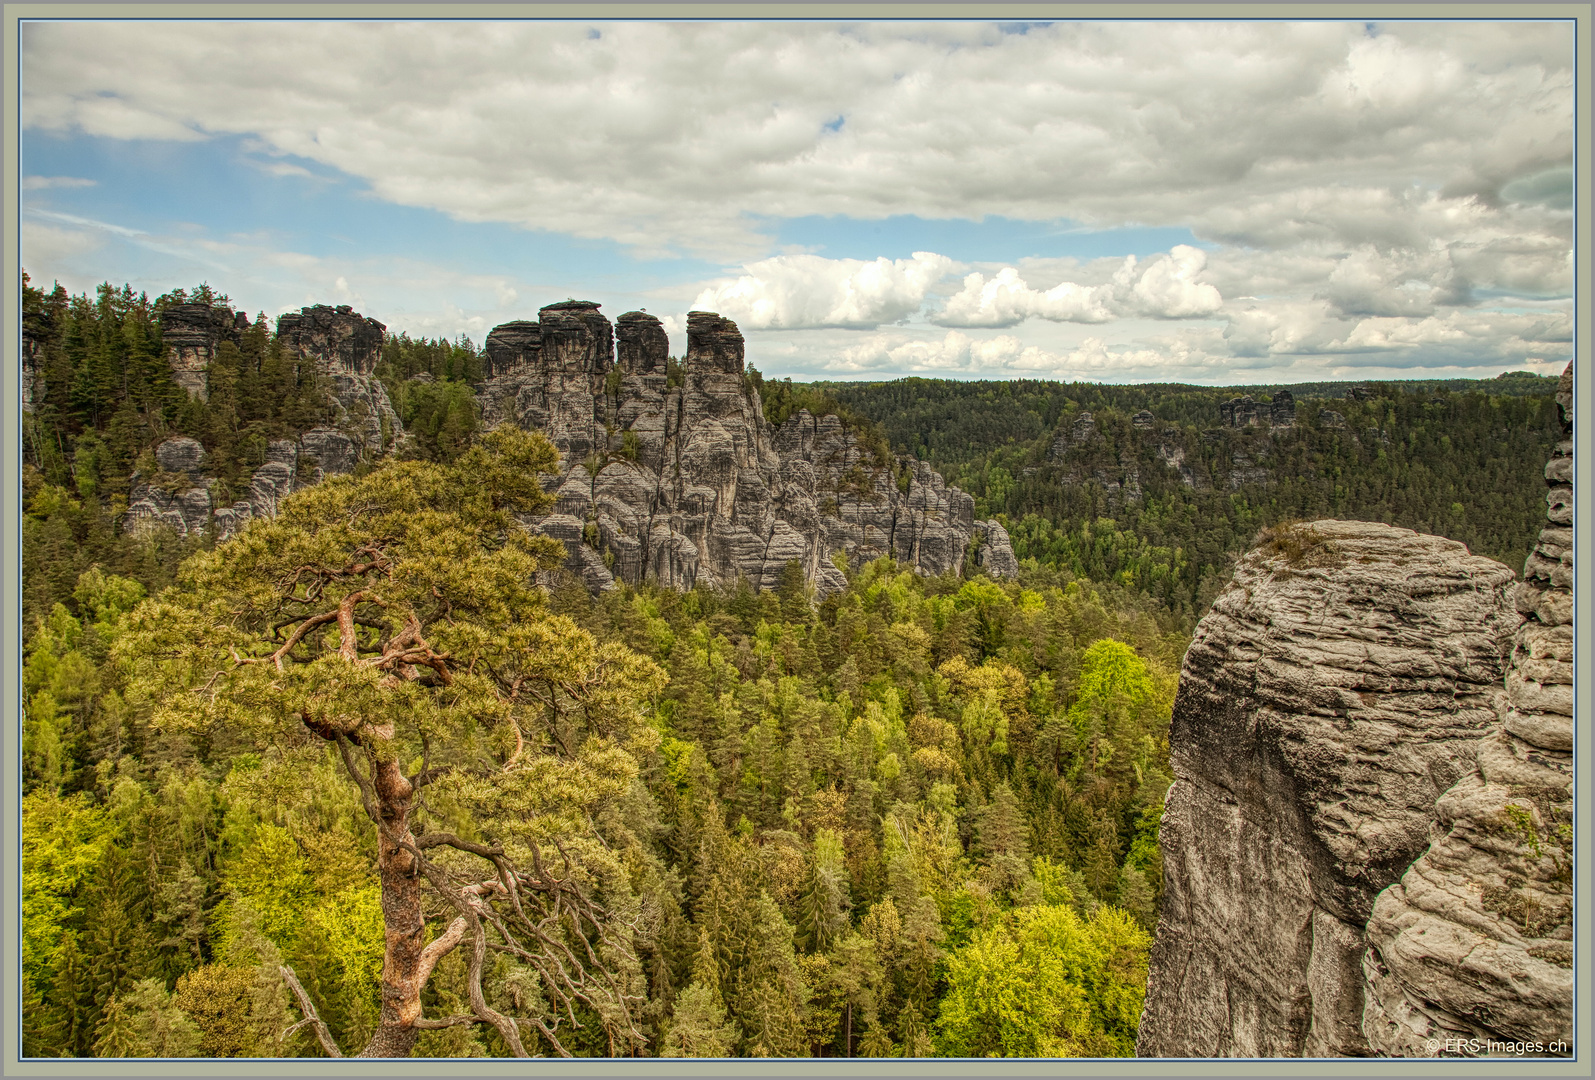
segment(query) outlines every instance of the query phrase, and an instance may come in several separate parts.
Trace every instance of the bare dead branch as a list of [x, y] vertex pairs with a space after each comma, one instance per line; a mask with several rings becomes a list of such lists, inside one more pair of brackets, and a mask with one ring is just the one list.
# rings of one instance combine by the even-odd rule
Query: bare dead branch
[[361, 791], [363, 804], [371, 820], [380, 828], [382, 824], [382, 819], [371, 782], [357, 767], [350, 749], [350, 739], [345, 735], [338, 732], [336, 739], [340, 754], [347, 771], [357, 783]]
[[[327, 1025], [321, 1020], [314, 1004], [298, 979], [292, 968], [286, 965], [279, 965], [279, 973], [296, 997], [305, 1022], [312, 1027], [324, 1051], [332, 1058], [341, 1058], [345, 1056], [333, 1040]], [[299, 1025], [295, 1025], [290, 1032], [296, 1029]]]
[[457, 1015], [439, 1019], [431, 1019], [423, 1018], [416, 1020], [413, 1026], [420, 1030], [431, 1030], [444, 1029], [456, 1026], [489, 1022], [475, 1015]]

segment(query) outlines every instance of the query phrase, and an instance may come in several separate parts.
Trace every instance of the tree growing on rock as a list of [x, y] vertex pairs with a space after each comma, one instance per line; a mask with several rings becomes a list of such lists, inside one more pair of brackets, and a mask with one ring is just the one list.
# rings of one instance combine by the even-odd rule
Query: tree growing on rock
[[[635, 757], [658, 737], [641, 710], [664, 683], [658, 667], [617, 644], [600, 645], [569, 620], [548, 613], [534, 575], [564, 558], [558, 543], [530, 534], [516, 518], [547, 506], [537, 474], [554, 469], [556, 454], [541, 436], [501, 427], [448, 464], [396, 461], [361, 478], [335, 477], [287, 499], [276, 519], [255, 520], [234, 540], [188, 560], [175, 588], [138, 608], [119, 649], [131, 672], [129, 698], [150, 708], [154, 724], [302, 761], [334, 751], [375, 829], [383, 934], [379, 1021], [359, 1057], [408, 1056], [422, 1030], [485, 1024], [516, 1057], [547, 1048], [566, 1056], [570, 1028], [600, 1025], [612, 1055], [631, 1053], [645, 1042], [636, 1024], [643, 983], [631, 943], [636, 904], [623, 866], [598, 835], [590, 810], [625, 793], [637, 775]], [[466, 953], [465, 997], [470, 1010], [443, 1017], [423, 1016], [422, 993], [440, 960], [457, 947]], [[328, 1056], [344, 1055], [292, 968], [281, 973]]]

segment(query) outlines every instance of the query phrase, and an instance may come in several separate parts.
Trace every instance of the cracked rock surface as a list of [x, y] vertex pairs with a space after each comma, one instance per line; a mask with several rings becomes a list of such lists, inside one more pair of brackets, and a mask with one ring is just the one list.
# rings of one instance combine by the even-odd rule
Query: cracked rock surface
[[1572, 367], [1570, 363], [1557, 393], [1567, 436], [1545, 468], [1549, 511], [1537, 547], [1528, 558], [1514, 600], [1523, 621], [1513, 636], [1510, 663], [1495, 701], [1500, 723], [1478, 746], [1475, 766], [1438, 801], [1434, 843], [1376, 903], [1367, 927], [1365, 1033], [1374, 1052], [1405, 1057], [1472, 1056], [1471, 1044], [1482, 1041], [1573, 1044], [1572, 839], [1573, 720]]
[[1369, 1053], [1362, 1030], [1364, 925], [1380, 892], [1398, 879], [1428, 845], [1436, 798], [1474, 768], [1479, 737], [1498, 724], [1492, 699], [1517, 622], [1510, 569], [1450, 541], [1376, 523], [1320, 521], [1282, 529], [1241, 561], [1230, 585], [1200, 623], [1183, 664], [1170, 735], [1175, 776], [1162, 823], [1165, 887], [1138, 1044], [1140, 1056], [1343, 1056]]
[[841, 552], [854, 564], [888, 554], [927, 574], [959, 570], [974, 544], [977, 564], [996, 577], [1018, 570], [1007, 534], [997, 522], [974, 522], [972, 498], [911, 457], [880, 463], [832, 416], [816, 417], [802, 409], [777, 428], [766, 422], [758, 392], [745, 375], [743, 338], [735, 323], [712, 312], [688, 315], [688, 346], [678, 381], [667, 370], [668, 338], [657, 318], [642, 312], [623, 313], [613, 328], [594, 302], [570, 301], [542, 308], [537, 323], [508, 323], [489, 334], [493, 374], [479, 394], [486, 424], [505, 421], [544, 431], [561, 453], [560, 472], [546, 483], [556, 502], [551, 515], [528, 522], [566, 543], [569, 568], [593, 590], [648, 580], [679, 589], [746, 579], [758, 587], [773, 587], [793, 560], [822, 594], [846, 585], [832, 557]]

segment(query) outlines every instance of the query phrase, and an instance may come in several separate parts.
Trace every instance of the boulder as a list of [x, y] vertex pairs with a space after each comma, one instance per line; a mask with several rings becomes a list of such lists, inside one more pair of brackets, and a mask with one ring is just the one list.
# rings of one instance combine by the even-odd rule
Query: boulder
[[202, 471], [207, 460], [207, 455], [203, 447], [196, 439], [178, 436], [166, 439], [156, 447], [155, 456], [161, 469], [169, 472], [190, 474], [196, 476]]

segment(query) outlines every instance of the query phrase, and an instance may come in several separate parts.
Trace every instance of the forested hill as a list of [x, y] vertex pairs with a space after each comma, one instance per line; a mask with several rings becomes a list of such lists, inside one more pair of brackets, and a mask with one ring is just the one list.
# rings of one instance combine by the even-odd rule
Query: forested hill
[[[807, 387], [880, 426], [893, 447], [922, 457], [976, 498], [976, 514], [1005, 521], [1017, 555], [1147, 591], [1175, 608], [1199, 616], [1228, 575], [1229, 560], [1246, 548], [1259, 529], [1284, 520], [1326, 517], [1378, 521], [1457, 539], [1479, 553], [1519, 567], [1534, 541], [1540, 467], [1557, 440], [1553, 379], [1517, 371], [1494, 379], [1218, 387], [1160, 384], [1125, 386], [1037, 381], [967, 382], [913, 378], [884, 383], [819, 383]], [[1266, 410], [1282, 390], [1291, 409], [1289, 424], [1271, 422]], [[1257, 408], [1234, 410], [1225, 418], [1224, 403], [1253, 398]]]
[[[206, 288], [150, 298], [106, 285], [92, 297], [25, 289], [30, 407], [24, 419], [23, 1046], [29, 1056], [315, 1056], [368, 1049], [379, 1055], [1109, 1056], [1133, 1054], [1163, 871], [1159, 842], [1176, 674], [1198, 612], [1261, 524], [1328, 513], [1422, 523], [1505, 559], [1545, 506], [1531, 505], [1556, 406], [1516, 375], [1489, 390], [1373, 386], [1348, 400], [1230, 402], [1235, 390], [1014, 383], [803, 387], [748, 374], [769, 418], [833, 410], [884, 463], [892, 442], [938, 461], [1008, 523], [1025, 562], [1013, 578], [914, 574], [886, 559], [845, 565], [843, 589], [818, 598], [793, 560], [773, 588], [627, 585], [597, 594], [558, 576], [563, 549], [515, 524], [554, 503], [533, 478], [556, 468], [553, 446], [512, 424], [481, 432], [482, 354], [471, 344], [382, 335], [372, 367], [407, 435], [338, 476], [305, 485], [219, 543], [214, 529], [128, 528], [130, 495], [184, 483], [154, 450], [181, 434], [202, 447], [215, 503], [248, 488], [275, 441], [326, 422], [335, 404], [327, 374]], [[204, 398], [179, 384], [170, 327], [224, 311], [230, 334], [206, 361]]]

